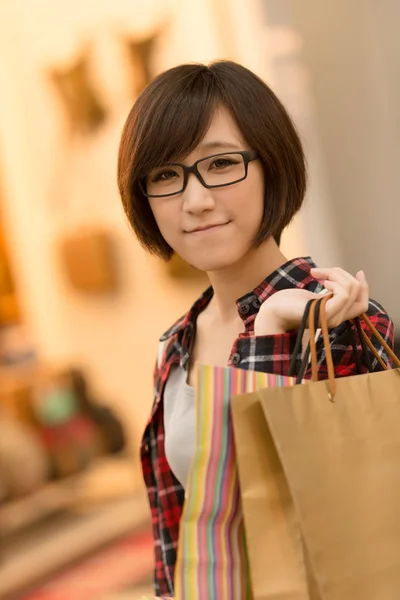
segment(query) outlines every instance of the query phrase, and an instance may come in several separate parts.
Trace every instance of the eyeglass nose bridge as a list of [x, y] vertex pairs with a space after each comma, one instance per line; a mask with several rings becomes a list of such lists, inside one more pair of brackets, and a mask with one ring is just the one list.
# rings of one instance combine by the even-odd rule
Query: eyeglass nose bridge
[[203, 187], [207, 188], [209, 187], [204, 180], [201, 175], [198, 169], [198, 161], [191, 166], [182, 165], [183, 169], [184, 178], [182, 192], [184, 192], [187, 186], [189, 179], [189, 175], [192, 174], [196, 177]]

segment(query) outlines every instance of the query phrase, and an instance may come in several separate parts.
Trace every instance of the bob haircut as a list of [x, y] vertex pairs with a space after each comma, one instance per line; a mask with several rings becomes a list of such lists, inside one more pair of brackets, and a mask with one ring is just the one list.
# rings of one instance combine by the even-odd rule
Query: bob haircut
[[279, 244], [281, 233], [301, 207], [306, 192], [306, 167], [302, 145], [293, 123], [286, 110], [273, 92], [258, 76], [239, 64], [229, 61], [217, 61], [208, 66], [197, 64], [186, 64], [172, 68], [156, 77], [142, 93], [133, 106], [123, 129], [118, 155], [118, 185], [125, 213], [139, 241], [146, 250], [167, 260], [173, 256], [173, 250], [162, 237], [147, 199], [141, 191], [140, 184], [151, 170], [172, 161], [182, 160], [194, 150], [207, 132], [216, 109], [221, 105], [229, 109], [250, 149], [258, 152], [263, 166], [265, 182], [264, 212], [259, 231], [254, 241], [256, 247], [272, 235]]

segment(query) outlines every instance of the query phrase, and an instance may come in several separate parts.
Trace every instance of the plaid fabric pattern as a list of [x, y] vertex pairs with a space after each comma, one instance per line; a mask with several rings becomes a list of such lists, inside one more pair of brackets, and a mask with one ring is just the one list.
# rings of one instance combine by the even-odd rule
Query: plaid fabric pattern
[[[163, 394], [165, 385], [172, 367], [178, 364], [185, 367], [188, 363], [196, 318], [212, 298], [212, 288], [208, 288], [184, 317], [183, 317], [161, 337], [166, 344], [160, 363], [156, 368], [154, 376], [155, 396], [150, 418], [147, 424], [142, 441], [141, 452], [142, 469], [150, 504], [155, 545], [155, 589], [157, 595], [174, 595], [174, 574], [180, 522], [185, 494], [184, 490], [172, 472], [166, 459], [164, 443]], [[299, 258], [288, 262], [273, 273], [258, 287], [237, 301], [237, 308], [246, 328], [234, 342], [228, 364], [233, 367], [287, 376], [296, 338], [296, 331], [274, 336], [254, 336], [254, 321], [262, 303], [277, 291], [290, 288], [303, 288], [317, 293], [322, 290], [321, 284], [311, 276], [310, 269], [315, 266], [311, 258]], [[331, 348], [337, 377], [358, 374], [349, 333], [344, 324], [330, 331]], [[377, 329], [392, 348], [394, 335], [392, 322], [382, 307], [377, 302], [370, 300], [368, 315]], [[322, 340], [318, 342], [319, 379], [328, 377]], [[386, 362], [391, 363], [375, 339], [374, 344]], [[371, 356], [372, 370], [379, 370], [380, 366], [377, 360]], [[297, 360], [300, 367], [301, 357], [300, 353]], [[308, 371], [306, 378], [311, 377]]]

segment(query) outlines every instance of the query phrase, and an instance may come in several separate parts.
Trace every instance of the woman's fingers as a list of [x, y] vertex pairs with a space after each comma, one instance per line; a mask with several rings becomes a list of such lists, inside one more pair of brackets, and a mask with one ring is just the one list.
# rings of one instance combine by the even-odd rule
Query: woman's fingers
[[326, 314], [328, 325], [330, 328], [338, 326], [341, 323], [348, 318], [347, 316], [354, 303], [350, 301], [347, 292], [343, 289], [342, 285], [336, 282], [326, 281], [324, 286], [334, 295], [326, 302]]
[[365, 275], [362, 271], [359, 271], [355, 277], [342, 269], [338, 268], [319, 268], [317, 269], [312, 269], [312, 275], [318, 279], [323, 281], [324, 286], [333, 293], [333, 297], [327, 302], [326, 308], [328, 324], [329, 327], [334, 327], [344, 321], [358, 316], [368, 308], [369, 290]]
[[366, 282], [366, 279], [364, 271], [360, 270], [362, 271], [358, 271], [356, 275], [356, 279], [361, 282]]
[[361, 283], [361, 287], [359, 295], [358, 300], [362, 308], [362, 312], [367, 312], [369, 305], [369, 286], [365, 275], [363, 271], [359, 271], [356, 275], [357, 280]]
[[336, 268], [322, 269], [313, 269], [312, 272], [313, 276], [319, 279], [323, 279], [328, 282], [329, 281], [337, 283], [341, 285], [344, 292], [347, 292], [349, 296], [353, 296], [358, 293], [359, 288], [361, 284], [358, 280], [349, 273], [340, 268]]
[[327, 312], [329, 308], [333, 313], [347, 312], [346, 311], [356, 300], [359, 295], [361, 287], [361, 283], [355, 278], [341, 268], [331, 268], [327, 269], [319, 269], [313, 270], [313, 275], [323, 279], [325, 288], [333, 292], [334, 296], [330, 302], [330, 308], [327, 304]]

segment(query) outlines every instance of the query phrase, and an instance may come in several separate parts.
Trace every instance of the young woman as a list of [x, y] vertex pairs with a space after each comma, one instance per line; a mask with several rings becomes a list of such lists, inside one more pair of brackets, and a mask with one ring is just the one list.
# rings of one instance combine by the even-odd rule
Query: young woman
[[[317, 268], [310, 257], [287, 260], [278, 246], [281, 233], [302, 206], [306, 188], [306, 169], [301, 141], [285, 109], [269, 87], [250, 71], [232, 62], [218, 62], [210, 65], [182, 65], [161, 74], [145, 90], [132, 108], [124, 128], [119, 151], [118, 180], [123, 205], [136, 236], [147, 250], [169, 261], [174, 252], [208, 275], [211, 285], [183, 317], [162, 336], [158, 362], [155, 372], [155, 396], [152, 412], [144, 434], [141, 450], [142, 465], [151, 507], [156, 556], [155, 585], [157, 594], [172, 594], [179, 527], [189, 466], [194, 452], [195, 432], [194, 375], [196, 362], [281, 374], [287, 374], [299, 325], [307, 302], [325, 287], [334, 295], [326, 304], [336, 376], [345, 376], [357, 373], [349, 332], [343, 322], [367, 311], [373, 323], [389, 344], [393, 344], [393, 324], [380, 305], [369, 299], [367, 280], [361, 270], [354, 276], [339, 268]], [[326, 378], [324, 351], [319, 348], [320, 379]], [[377, 362], [371, 359], [373, 369], [379, 369]]]

